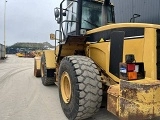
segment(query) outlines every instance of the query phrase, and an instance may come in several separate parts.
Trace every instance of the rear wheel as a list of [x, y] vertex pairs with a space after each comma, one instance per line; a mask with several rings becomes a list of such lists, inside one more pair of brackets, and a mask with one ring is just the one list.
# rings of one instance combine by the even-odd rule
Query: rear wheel
[[80, 120], [88, 118], [95, 114], [99, 109], [101, 105], [102, 99], [102, 84], [100, 80], [101, 80], [98, 69], [97, 68], [93, 61], [89, 58], [84, 56], [66, 56], [61, 62], [59, 70], [59, 93], [61, 105], [64, 113], [69, 120], [74, 120], [76, 119]]
[[[55, 77], [48, 77], [47, 75], [47, 71], [46, 64], [45, 55], [43, 54], [41, 58], [41, 74], [42, 84], [45, 86], [56, 84], [53, 82], [55, 81]], [[54, 73], [53, 72], [53, 74], [54, 74]]]

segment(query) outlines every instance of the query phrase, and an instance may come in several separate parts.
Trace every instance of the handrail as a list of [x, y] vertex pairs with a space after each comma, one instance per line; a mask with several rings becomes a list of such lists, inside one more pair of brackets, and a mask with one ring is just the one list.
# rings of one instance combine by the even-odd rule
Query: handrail
[[[67, 23], [71, 22], [74, 22], [79, 23], [77, 21], [69, 20], [65, 20], [60, 23], [63, 24], [65, 22], [69, 22]], [[63, 29], [63, 25], [61, 27], [63, 36], [64, 36], [65, 39], [66, 37], [66, 36]]]

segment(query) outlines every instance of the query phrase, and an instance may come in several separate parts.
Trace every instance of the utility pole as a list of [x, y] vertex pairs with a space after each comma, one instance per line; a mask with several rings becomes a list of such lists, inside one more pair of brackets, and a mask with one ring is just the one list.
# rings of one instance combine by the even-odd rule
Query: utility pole
[[5, 27], [6, 23], [6, 2], [8, 1], [5, 0], [4, 5], [4, 47], [5, 49], [4, 50], [6, 56], [6, 25]]

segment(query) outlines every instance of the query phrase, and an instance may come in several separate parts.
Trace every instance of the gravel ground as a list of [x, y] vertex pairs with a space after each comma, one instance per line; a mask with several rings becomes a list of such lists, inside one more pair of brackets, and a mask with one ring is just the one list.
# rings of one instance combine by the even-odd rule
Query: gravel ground
[[[13, 55], [8, 55], [8, 58], [5, 60], [1, 60], [0, 63], [0, 120], [67, 120], [67, 119], [63, 113], [59, 100], [58, 90], [57, 86], [52, 86], [46, 87], [41, 84], [41, 79], [39, 78], [34, 77], [33, 72], [33, 66], [34, 62], [33, 58], [18, 58], [17, 56]], [[94, 116], [86, 120], [119, 120], [115, 117], [111, 113], [107, 112], [105, 108], [101, 108], [99, 112]]]

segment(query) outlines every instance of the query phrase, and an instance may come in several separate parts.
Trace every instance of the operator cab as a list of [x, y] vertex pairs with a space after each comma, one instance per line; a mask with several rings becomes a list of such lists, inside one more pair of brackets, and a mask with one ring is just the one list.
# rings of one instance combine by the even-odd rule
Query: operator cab
[[[59, 30], [58, 30], [60, 34], [59, 37], [62, 41], [66, 41], [67, 40], [69, 36], [81, 36], [85, 34], [87, 30], [90, 30], [101, 26], [106, 24], [113, 23], [115, 22], [114, 13], [114, 7], [110, 2], [109, 0], [69, 0], [63, 0], [60, 5], [60, 8], [55, 8], [55, 18], [57, 22], [60, 26]], [[67, 2], [67, 8], [64, 9], [62, 6]]]

